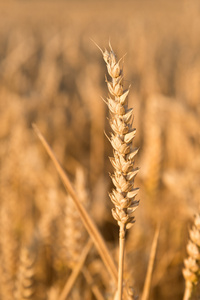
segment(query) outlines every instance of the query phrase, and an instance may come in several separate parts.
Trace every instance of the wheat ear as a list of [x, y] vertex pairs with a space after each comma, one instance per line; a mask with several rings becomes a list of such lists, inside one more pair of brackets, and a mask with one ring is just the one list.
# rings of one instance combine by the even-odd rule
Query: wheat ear
[[0, 212], [0, 271], [1, 275], [0, 286], [0, 298], [7, 300], [13, 300], [14, 284], [14, 278], [16, 271], [16, 262], [17, 242], [14, 234], [13, 225], [13, 216], [11, 212], [10, 207], [5, 203], [1, 203]]
[[188, 258], [184, 260], [184, 263], [185, 267], [183, 270], [183, 275], [185, 279], [185, 291], [184, 295], [183, 300], [189, 300], [191, 297], [194, 288], [197, 283], [199, 278], [200, 266], [200, 218], [200, 214], [196, 214], [194, 220], [194, 224], [192, 228], [189, 232], [189, 234], [190, 238], [188, 242], [187, 247]]
[[16, 285], [15, 298], [16, 300], [29, 299], [33, 299], [34, 287], [33, 289], [34, 277], [34, 272], [35, 274], [34, 268], [35, 262], [35, 258], [28, 248], [24, 247], [21, 251], [20, 258], [20, 262], [17, 280]]
[[105, 101], [108, 106], [110, 113], [110, 125], [114, 133], [112, 133], [110, 141], [114, 151], [114, 157], [110, 158], [110, 160], [115, 170], [111, 177], [112, 180], [115, 187], [110, 195], [111, 200], [115, 206], [112, 210], [113, 217], [116, 219], [120, 228], [119, 237], [119, 256], [118, 279], [118, 299], [121, 300], [123, 292], [123, 273], [124, 257], [125, 235], [126, 229], [129, 229], [135, 221], [133, 214], [139, 203], [135, 198], [139, 189], [134, 187], [134, 177], [138, 172], [138, 168], [134, 168], [134, 158], [138, 150], [132, 148], [132, 141], [135, 135], [136, 129], [132, 128], [133, 110], [128, 108], [127, 99], [130, 89], [124, 90], [123, 85], [123, 71], [120, 65], [120, 61], [117, 61], [115, 54], [110, 45], [110, 52], [106, 50], [104, 52], [101, 50], [109, 74], [111, 78], [111, 82], [106, 80], [108, 88], [110, 94], [106, 101]]
[[[66, 299], [70, 293], [75, 281], [79, 275], [82, 269], [88, 254], [92, 247], [91, 241], [88, 242], [90, 246], [85, 245], [88, 238], [87, 232], [85, 229], [80, 217], [79, 213], [76, 208], [71, 196], [67, 195], [65, 203], [65, 225], [64, 234], [65, 232], [64, 244], [66, 251], [67, 261], [68, 265], [72, 270], [72, 272], [66, 283], [62, 293], [63, 297], [59, 299]], [[80, 201], [84, 206], [87, 210], [89, 206], [89, 196], [87, 192], [85, 175], [83, 170], [80, 166], [76, 171], [76, 176], [74, 186], [78, 197]], [[84, 248], [88, 249], [82, 260], [80, 258]], [[80, 260], [82, 262], [80, 265]]]
[[[80, 218], [79, 213], [76, 208], [72, 198], [68, 194], [65, 203], [65, 232], [64, 245], [66, 250], [67, 260], [69, 267], [73, 269], [74, 265], [79, 261], [80, 255], [88, 238], [88, 235]], [[89, 197], [86, 187], [86, 181], [84, 172], [82, 168], [77, 168], [76, 173], [75, 188], [77, 195], [84, 207], [88, 209], [90, 204]]]
[[[66, 250], [68, 261], [69, 267], [73, 270], [72, 275], [77, 268], [78, 263], [80, 260], [80, 256], [85, 246], [86, 242], [88, 238], [88, 235], [80, 218], [79, 212], [77, 210], [73, 201], [70, 196], [66, 197], [65, 214], [65, 237], [64, 242]], [[88, 210], [90, 206], [90, 199], [86, 187], [86, 177], [83, 169], [80, 166], [76, 171], [75, 187], [78, 198], [79, 196], [80, 202], [85, 206]], [[99, 289], [93, 280], [89, 270], [82, 265], [82, 272], [87, 282], [91, 288], [93, 293], [96, 297], [96, 299], [100, 300], [104, 299]], [[65, 297], [66, 300], [66, 294]]]

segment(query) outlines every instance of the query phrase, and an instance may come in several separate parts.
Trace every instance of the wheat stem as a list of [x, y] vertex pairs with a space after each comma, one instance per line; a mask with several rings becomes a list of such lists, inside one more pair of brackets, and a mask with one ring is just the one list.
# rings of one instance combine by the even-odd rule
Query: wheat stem
[[192, 284], [187, 284], [185, 289], [184, 294], [183, 300], [189, 300], [191, 298], [192, 290]]
[[145, 280], [144, 287], [142, 295], [141, 300], [148, 300], [149, 296], [150, 289], [151, 285], [151, 281], [153, 272], [153, 268], [155, 259], [157, 246], [158, 242], [159, 233], [160, 231], [160, 225], [159, 225], [156, 230], [154, 236], [151, 248], [150, 256], [149, 260], [148, 267]]
[[124, 257], [125, 239], [125, 226], [122, 222], [120, 226], [119, 241], [119, 258], [118, 275], [118, 300], [122, 300], [123, 290], [123, 277], [124, 261]]
[[83, 266], [82, 271], [83, 274], [88, 284], [90, 285], [91, 289], [97, 300], [104, 300], [104, 299], [103, 295], [102, 295], [100, 290], [93, 280], [92, 276], [89, 271], [85, 266]]

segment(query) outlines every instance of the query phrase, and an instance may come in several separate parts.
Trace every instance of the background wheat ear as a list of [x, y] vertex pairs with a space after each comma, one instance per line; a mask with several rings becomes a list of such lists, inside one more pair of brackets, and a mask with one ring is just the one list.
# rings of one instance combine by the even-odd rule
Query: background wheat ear
[[187, 248], [188, 258], [184, 260], [184, 263], [185, 267], [183, 270], [183, 275], [185, 279], [185, 291], [183, 300], [187, 300], [190, 299], [196, 284], [198, 283], [200, 271], [200, 214], [196, 214], [194, 218], [194, 223], [192, 227], [193, 228], [189, 230], [189, 240], [187, 246]]
[[[83, 248], [88, 238], [88, 235], [85, 229], [81, 220], [78, 212], [71, 197], [68, 195], [65, 199], [65, 235], [64, 244], [66, 251], [66, 257], [70, 268], [73, 268], [73, 265], [77, 263]], [[89, 209], [90, 201], [86, 186], [85, 174], [82, 168], [77, 168], [76, 172], [75, 185], [75, 189], [80, 200], [85, 207], [85, 208]]]
[[9, 203], [3, 202], [0, 206], [0, 273], [1, 277], [0, 284], [0, 297], [6, 300], [13, 300], [14, 284], [14, 280], [16, 272], [18, 255], [17, 256], [18, 244], [16, 237], [13, 226], [13, 215], [11, 211]]
[[[90, 286], [93, 293], [98, 300], [103, 300], [104, 298], [86, 266], [84, 266], [85, 261], [92, 247], [92, 243], [88, 235], [80, 218], [79, 212], [77, 210], [71, 197], [68, 195], [65, 202], [65, 235], [64, 244], [66, 251], [66, 256], [69, 268], [72, 270], [71, 276], [69, 277], [61, 294], [59, 300], [66, 299], [70, 293], [73, 286], [78, 277], [79, 273], [82, 273], [89, 287]], [[86, 185], [86, 175], [83, 168], [79, 167], [76, 171], [75, 184], [74, 182], [76, 192], [81, 202], [87, 210], [89, 208], [91, 203], [88, 191]], [[88, 249], [84, 258], [80, 264], [82, 254], [85, 248]], [[82, 282], [78, 282], [80, 287]], [[87, 242], [88, 238], [90, 240]]]
[[35, 265], [35, 254], [33, 254], [31, 250], [27, 247], [22, 247], [20, 255], [20, 261], [19, 268], [17, 276], [16, 285], [16, 289], [14, 295], [16, 300], [29, 299], [33, 299], [34, 297], [34, 279], [35, 269], [34, 271]]
[[103, 51], [100, 49], [103, 55], [111, 81], [106, 80], [109, 92], [109, 96], [105, 102], [106, 102], [110, 112], [110, 117], [109, 121], [113, 132], [111, 135], [110, 141], [113, 148], [114, 157], [110, 158], [110, 160], [114, 168], [114, 173], [110, 176], [115, 187], [110, 195], [111, 200], [115, 206], [112, 210], [113, 217], [116, 219], [120, 228], [119, 239], [119, 257], [118, 280], [118, 300], [122, 299], [123, 289], [122, 291], [123, 283], [124, 247], [125, 243], [125, 233], [133, 224], [135, 220], [133, 215], [139, 203], [135, 198], [139, 189], [134, 187], [134, 179], [139, 169], [134, 167], [134, 158], [138, 151], [139, 150], [132, 147], [132, 142], [135, 136], [136, 129], [132, 127], [133, 115], [133, 109], [128, 107], [128, 102], [127, 97], [129, 93], [129, 88], [124, 90], [123, 83], [123, 70], [110, 44], [110, 51], [107, 50]]

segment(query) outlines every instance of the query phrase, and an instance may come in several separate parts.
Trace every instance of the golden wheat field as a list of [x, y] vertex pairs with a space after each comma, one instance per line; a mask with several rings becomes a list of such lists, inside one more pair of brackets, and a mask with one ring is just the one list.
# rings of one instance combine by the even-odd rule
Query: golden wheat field
[[[191, 283], [192, 294], [183, 300], [199, 299], [198, 277], [200, 266], [200, 227], [198, 218], [200, 197], [200, 4], [198, 0], [186, 0], [82, 1], [44, 1], [0, 1], [0, 300], [21, 300], [25, 299], [40, 300], [122, 300], [182, 300], [186, 284], [182, 271]], [[120, 174], [113, 170], [119, 160], [126, 159], [130, 149], [139, 148], [134, 164], [140, 169], [135, 179], [135, 187], [140, 189], [136, 199], [141, 201], [134, 214], [135, 222], [126, 232], [123, 277], [123, 298], [120, 298], [117, 286], [117, 273], [119, 246], [119, 223], [113, 217], [118, 209], [115, 198], [111, 203], [109, 196]], [[129, 91], [128, 107], [133, 108], [133, 127], [125, 121], [124, 134], [111, 134], [130, 111], [126, 106], [119, 105], [120, 113], [113, 117], [108, 95], [117, 93], [109, 83], [111, 78], [121, 90], [122, 86]], [[135, 127], [137, 131], [133, 143], [128, 140], [127, 153], [120, 155], [114, 143], [118, 137], [128, 139], [128, 130], [131, 135]], [[56, 170], [55, 164], [48, 154], [48, 144], [60, 163], [61, 169]], [[194, 249], [193, 270], [183, 260], [188, 256], [192, 256], [191, 244]], [[123, 207], [122, 212], [127, 212], [139, 203], [135, 200]], [[126, 186], [128, 193], [133, 186], [132, 176]], [[120, 61], [119, 71], [110, 44]], [[114, 101], [123, 98], [124, 89]], [[72, 193], [68, 187], [67, 179], [73, 188]], [[117, 75], [110, 72], [115, 68]], [[114, 192], [110, 197], [117, 197]]]

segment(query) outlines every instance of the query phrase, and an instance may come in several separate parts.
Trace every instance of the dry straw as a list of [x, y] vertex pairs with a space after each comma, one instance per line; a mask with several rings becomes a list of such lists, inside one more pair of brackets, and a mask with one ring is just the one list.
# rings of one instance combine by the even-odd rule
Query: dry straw
[[139, 189], [134, 187], [134, 179], [139, 169], [134, 167], [134, 159], [139, 149], [132, 147], [132, 142], [136, 132], [136, 129], [132, 127], [133, 113], [133, 109], [128, 107], [127, 97], [129, 93], [129, 89], [123, 89], [123, 70], [120, 65], [120, 61], [117, 61], [116, 56], [110, 44], [110, 52], [106, 49], [104, 52], [100, 49], [107, 67], [108, 72], [111, 78], [111, 82], [106, 80], [109, 92], [109, 96], [106, 102], [110, 112], [110, 125], [113, 131], [111, 135], [110, 141], [113, 148], [114, 157], [110, 158], [110, 160], [114, 168], [114, 174], [110, 175], [115, 187], [110, 195], [111, 200], [115, 206], [112, 210], [113, 217], [116, 219], [120, 228], [119, 239], [119, 256], [118, 279], [118, 299], [121, 300], [123, 292], [123, 267], [124, 255], [125, 235], [126, 229], [129, 229], [133, 224], [135, 222], [133, 214], [139, 203], [135, 198]]
[[194, 224], [192, 228], [189, 232], [189, 234], [190, 238], [188, 242], [187, 247], [188, 258], [184, 260], [184, 263], [185, 267], [183, 270], [183, 275], [185, 279], [185, 291], [183, 300], [188, 300], [190, 299], [195, 286], [198, 282], [199, 278], [200, 268], [199, 264], [200, 262], [200, 214], [196, 214], [194, 220]]
[[99, 253], [104, 263], [114, 282], [117, 282], [117, 270], [115, 264], [109, 251], [101, 235], [94, 222], [90, 216], [85, 208], [79, 200], [75, 191], [68, 177], [61, 166], [47, 142], [35, 124], [33, 124], [33, 129], [34, 127], [35, 132], [42, 143], [45, 149], [52, 160], [65, 187], [65, 188], [73, 200], [82, 220], [85, 227], [93, 241], [95, 246]]

